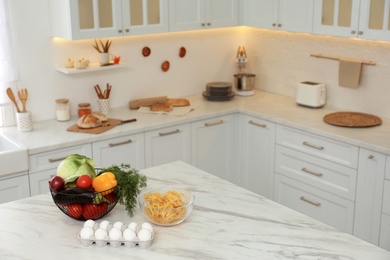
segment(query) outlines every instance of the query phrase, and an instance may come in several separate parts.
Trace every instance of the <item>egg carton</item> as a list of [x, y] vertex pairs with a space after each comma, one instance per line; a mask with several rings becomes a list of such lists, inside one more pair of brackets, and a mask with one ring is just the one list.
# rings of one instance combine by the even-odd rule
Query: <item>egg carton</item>
[[98, 247], [111, 246], [115, 248], [119, 247], [123, 245], [128, 248], [133, 248], [137, 246], [138, 246], [143, 249], [149, 248], [151, 245], [154, 238], [154, 233], [156, 232], [152, 232], [152, 238], [149, 240], [144, 241], [140, 241], [139, 239], [133, 241], [119, 240], [113, 240], [107, 239], [99, 240], [92, 238], [88, 239], [84, 239], [79, 236], [81, 235], [78, 235], [78, 237], [84, 247], [88, 247], [94, 244], [95, 243]]
[[[138, 246], [143, 249], [149, 248], [151, 245], [155, 235], [155, 231], [150, 232], [151, 236], [150, 239], [143, 239], [141, 240], [138, 236], [142, 230], [138, 224], [134, 222], [130, 223], [128, 226], [121, 222], [116, 222], [113, 226], [109, 221], [105, 220], [100, 223], [100, 224], [92, 220], [87, 220], [84, 225], [82, 230], [78, 233], [78, 238], [83, 246], [88, 247], [95, 244], [99, 247], [110, 246], [115, 248], [119, 247], [123, 245], [128, 248], [133, 248]], [[109, 234], [112, 228], [116, 228], [120, 230], [121, 236], [117, 239], [112, 239], [111, 240], [109, 236], [105, 236], [104, 239], [99, 239], [95, 237], [97, 229], [103, 229]], [[85, 227], [89, 227], [95, 232], [88, 237], [90, 238], [83, 238], [81, 234]], [[134, 231], [135, 236], [128, 240], [125, 239], [126, 236], [123, 236], [126, 229], [130, 229]], [[150, 223], [143, 223], [149, 225], [152, 229]], [[115, 224], [120, 224], [120, 227]]]

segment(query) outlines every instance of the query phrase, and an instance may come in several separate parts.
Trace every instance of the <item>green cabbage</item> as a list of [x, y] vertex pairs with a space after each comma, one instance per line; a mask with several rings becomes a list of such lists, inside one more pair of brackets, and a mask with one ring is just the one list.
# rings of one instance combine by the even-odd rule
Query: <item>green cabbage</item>
[[96, 165], [93, 159], [87, 157], [83, 155], [76, 154], [72, 154], [63, 160], [60, 164], [57, 169], [57, 176], [63, 177], [65, 184], [74, 182], [78, 178], [82, 175], [89, 175], [93, 180], [96, 176], [95, 167]]

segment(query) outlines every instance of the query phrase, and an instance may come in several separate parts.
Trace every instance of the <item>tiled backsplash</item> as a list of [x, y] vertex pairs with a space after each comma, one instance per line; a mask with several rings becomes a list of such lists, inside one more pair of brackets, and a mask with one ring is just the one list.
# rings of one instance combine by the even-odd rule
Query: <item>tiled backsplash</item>
[[[263, 90], [288, 96], [295, 97], [296, 86], [299, 82], [308, 80], [327, 84], [328, 105], [347, 110], [371, 113], [386, 118], [390, 118], [390, 43], [386, 42], [353, 39], [296, 33], [282, 32], [258, 29], [245, 28], [246, 32], [246, 50], [250, 60], [248, 71], [252, 71], [257, 74], [257, 82], [256, 87]], [[356, 89], [342, 87], [338, 86], [338, 76], [339, 62], [335, 60], [323, 59], [309, 56], [316, 53], [338, 57], [368, 60], [375, 62], [375, 66], [363, 65], [362, 76], [360, 86]]]

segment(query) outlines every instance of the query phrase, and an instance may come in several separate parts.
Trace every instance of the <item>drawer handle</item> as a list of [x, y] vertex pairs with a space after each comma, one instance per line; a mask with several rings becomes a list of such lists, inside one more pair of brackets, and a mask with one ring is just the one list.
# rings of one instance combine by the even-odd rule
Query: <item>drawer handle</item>
[[60, 158], [48, 159], [49, 162], [52, 163], [64, 160], [65, 158], [66, 160], [66, 157], [62, 157]]
[[369, 155], [368, 157], [369, 159], [373, 159], [375, 157], [373, 155]]
[[312, 201], [308, 199], [303, 196], [302, 196], [299, 198], [303, 201], [318, 207], [321, 206], [321, 203]]
[[307, 169], [308, 168], [303, 167], [301, 170], [304, 172], [314, 175], [318, 177], [322, 177], [324, 175], [321, 173], [317, 173]]
[[180, 133], [180, 130], [178, 129], [168, 132], [165, 132], [159, 133], [159, 136], [165, 136], [173, 134]]
[[252, 120], [249, 121], [250, 124], [264, 128], [268, 127], [266, 126], [268, 125], [264, 124], [257, 123]]
[[325, 148], [323, 146], [319, 146], [311, 144], [305, 141], [304, 143], [303, 141], [303, 145], [313, 148], [318, 150], [322, 150]]
[[113, 147], [122, 145], [132, 143], [132, 141], [130, 138], [129, 140], [121, 142], [115, 143], [109, 143], [109, 147]]
[[205, 123], [205, 126], [208, 127], [216, 125], [222, 124], [225, 122], [223, 120], [219, 120], [219, 121], [211, 123]]

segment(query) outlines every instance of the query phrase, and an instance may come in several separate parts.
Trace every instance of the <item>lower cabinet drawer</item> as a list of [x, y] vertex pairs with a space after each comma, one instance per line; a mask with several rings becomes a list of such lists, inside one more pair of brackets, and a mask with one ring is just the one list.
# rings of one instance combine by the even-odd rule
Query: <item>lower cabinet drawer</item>
[[380, 247], [390, 251], [390, 215], [384, 214], [382, 214], [382, 218], [381, 222], [380, 233], [379, 245]]
[[323, 191], [317, 188], [310, 186], [276, 173], [275, 178], [274, 200], [277, 202], [304, 214], [348, 233], [352, 233], [353, 227], [354, 203], [350, 201]]

